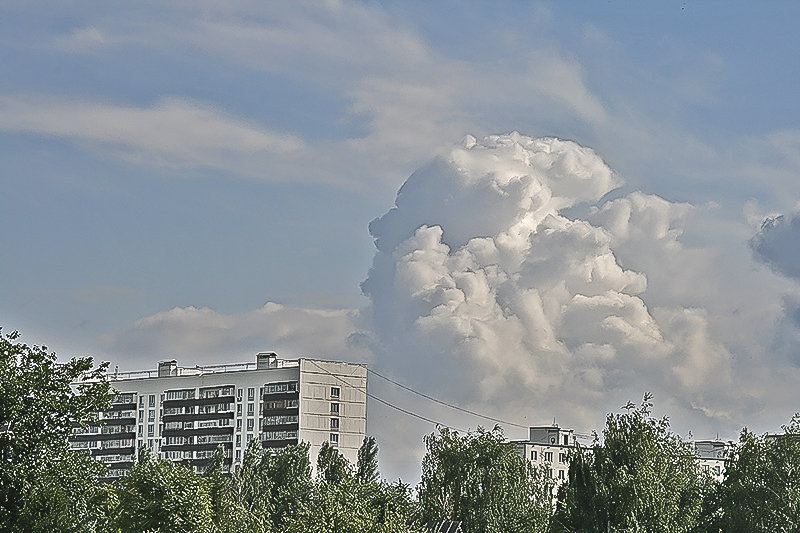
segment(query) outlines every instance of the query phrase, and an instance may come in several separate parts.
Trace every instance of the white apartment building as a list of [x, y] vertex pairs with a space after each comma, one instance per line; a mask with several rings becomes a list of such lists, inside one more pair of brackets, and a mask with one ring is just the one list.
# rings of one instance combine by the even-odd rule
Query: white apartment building
[[[573, 430], [562, 428], [555, 424], [548, 426], [529, 427], [529, 439], [525, 441], [515, 441], [519, 452], [529, 461], [535, 465], [545, 465], [551, 477], [556, 482], [556, 488], [568, 479], [568, 473], [570, 453], [578, 444]], [[696, 460], [702, 471], [712, 476], [715, 480], [720, 481], [724, 478], [726, 457], [731, 445], [722, 441], [714, 440], [693, 442]]]
[[724, 477], [726, 460], [732, 445], [731, 443], [717, 440], [694, 441], [695, 454], [696, 458], [702, 471], [710, 475], [717, 481], [722, 481]]
[[529, 439], [525, 441], [514, 441], [519, 451], [525, 458], [536, 466], [545, 465], [551, 478], [555, 480], [556, 487], [566, 481], [569, 466], [570, 452], [575, 449], [577, 443], [576, 438], [572, 429], [565, 429], [554, 424], [550, 426], [538, 426], [529, 428]]
[[71, 448], [89, 450], [92, 455], [108, 465], [110, 478], [122, 476], [132, 464], [139, 449], [146, 446], [164, 458], [188, 463], [201, 472], [220, 444], [226, 452], [228, 465], [239, 463], [250, 441], [258, 437], [265, 448], [277, 449], [302, 442], [309, 442], [312, 465], [316, 464], [317, 453], [324, 442], [334, 445], [351, 463], [356, 464], [358, 450], [366, 434], [366, 396], [367, 370], [365, 365], [309, 359], [283, 360], [270, 352], [257, 354], [255, 363], [230, 364], [181, 368], [175, 360], [160, 362], [157, 370], [114, 374], [109, 376], [115, 395], [111, 408], [100, 413], [101, 424], [87, 429], [76, 427], [70, 439]]

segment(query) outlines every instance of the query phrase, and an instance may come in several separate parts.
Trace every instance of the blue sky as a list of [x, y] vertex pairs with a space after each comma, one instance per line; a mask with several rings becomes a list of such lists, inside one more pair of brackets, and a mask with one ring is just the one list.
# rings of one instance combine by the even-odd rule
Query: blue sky
[[[681, 387], [662, 390], [662, 404], [681, 432], [733, 435], [744, 424], [773, 430], [797, 409], [790, 380], [797, 375], [800, 317], [798, 293], [800, 122], [797, 4], [737, 2], [387, 2], [208, 3], [7, 3], [0, 7], [0, 233], [0, 325], [20, 330], [28, 342], [45, 343], [63, 355], [90, 354], [126, 369], [150, 368], [160, 359], [173, 356], [188, 364], [249, 358], [258, 350], [364, 361], [430, 393], [436, 392], [425, 376], [467, 369], [483, 376], [480, 389], [444, 387], [439, 394], [490, 413], [547, 421], [554, 416], [577, 428], [598, 427], [604, 413], [646, 390], [657, 390], [664, 373], [674, 372]], [[627, 318], [606, 305], [598, 323], [629, 320], [630, 336], [607, 338], [568, 328], [570, 311], [550, 324], [561, 363], [542, 366], [553, 354], [524, 335], [510, 347], [491, 343], [510, 334], [487, 310], [503, 307], [502, 287], [488, 280], [486, 307], [428, 307], [432, 297], [420, 297], [421, 278], [397, 278], [412, 244], [418, 257], [437, 249], [430, 239], [448, 246], [449, 261], [425, 290], [450, 277], [459, 288], [458, 247], [472, 237], [498, 242], [525, 214], [501, 227], [504, 213], [489, 187], [477, 197], [426, 162], [464, 157], [478, 168], [485, 164], [452, 150], [468, 134], [497, 159], [497, 173], [511, 165], [486, 136], [514, 131], [532, 137], [558, 137], [592, 149], [619, 179], [600, 198], [575, 195], [552, 212], [612, 239], [586, 251], [573, 234], [558, 246], [528, 238], [523, 263], [561, 264], [565, 285], [571, 288], [565, 249], [593, 265], [610, 257], [622, 277], [644, 285], [608, 285], [634, 307]], [[400, 422], [373, 428], [387, 442], [404, 433], [386, 464], [390, 472], [406, 472], [425, 427]], [[651, 365], [626, 354], [640, 325], [661, 340], [664, 361]], [[544, 294], [551, 273], [504, 265], [519, 294]], [[575, 375], [592, 376], [592, 393], [568, 405], [552, 400], [554, 390], [571, 386]], [[641, 243], [620, 232], [611, 218], [620, 205], [641, 213]], [[447, 421], [475, 424], [375, 385], [379, 394]], [[392, 208], [398, 188], [418, 169], [395, 216], [370, 231], [369, 224]], [[516, 382], [498, 368], [517, 364], [550, 380]], [[485, 367], [465, 344], [477, 338], [494, 354], [494, 366]], [[542, 408], [535, 413], [494, 390], [504, 387]], [[395, 248], [377, 251], [372, 239], [403, 234]], [[436, 339], [422, 326], [440, 318], [444, 308], [452, 322], [435, 323]], [[590, 286], [570, 292], [571, 303], [600, 290]], [[615, 354], [617, 364], [591, 350], [601, 345]], [[594, 176], [606, 174], [593, 159], [583, 168]], [[404, 360], [409, 350], [431, 353], [430, 358]], [[442, 207], [454, 197], [463, 202], [455, 212]], [[442, 227], [442, 237], [415, 230]], [[470, 228], [460, 243], [447, 239]]]

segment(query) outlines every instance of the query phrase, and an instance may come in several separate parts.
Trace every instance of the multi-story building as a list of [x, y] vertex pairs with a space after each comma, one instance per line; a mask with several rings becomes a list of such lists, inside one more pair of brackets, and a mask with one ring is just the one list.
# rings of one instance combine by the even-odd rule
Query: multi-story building
[[308, 359], [282, 360], [273, 353], [258, 353], [255, 363], [189, 367], [179, 367], [175, 360], [160, 362], [157, 370], [110, 375], [111, 386], [117, 391], [110, 409], [100, 412], [100, 424], [87, 429], [75, 427], [69, 443], [73, 449], [85, 449], [109, 466], [108, 476], [112, 478], [124, 475], [140, 448], [147, 447], [167, 459], [186, 462], [201, 472], [216, 449], [221, 445], [227, 454], [226, 465], [240, 462], [249, 442], [255, 438], [261, 439], [263, 447], [276, 449], [301, 442], [309, 442], [312, 465], [323, 443], [329, 442], [355, 465], [358, 451], [366, 433], [366, 392], [367, 370], [365, 365]]
[[725, 464], [732, 444], [717, 440], [694, 441], [695, 455], [696, 459], [702, 471], [708, 474], [716, 480], [723, 481], [725, 470]]
[[[575, 449], [578, 444], [573, 430], [561, 428], [555, 423], [551, 426], [529, 427], [529, 439], [525, 441], [515, 441], [519, 452], [529, 461], [535, 465], [543, 465], [547, 468], [551, 478], [555, 480], [556, 487], [567, 481], [570, 456], [570, 452]], [[725, 463], [731, 444], [716, 440], [693, 441], [694, 455], [701, 471], [711, 475], [716, 481], [722, 481], [725, 470]]]
[[564, 429], [555, 424], [548, 426], [529, 427], [529, 439], [525, 441], [514, 441], [519, 451], [528, 461], [538, 466], [545, 465], [551, 478], [555, 480], [557, 486], [565, 482], [567, 478], [567, 472], [569, 467], [570, 453], [576, 446], [577, 442], [573, 429]]

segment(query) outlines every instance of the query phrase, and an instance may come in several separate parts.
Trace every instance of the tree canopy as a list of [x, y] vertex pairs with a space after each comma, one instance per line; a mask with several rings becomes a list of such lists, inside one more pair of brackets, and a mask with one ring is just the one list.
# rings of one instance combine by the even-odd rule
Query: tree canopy
[[587, 532], [606, 531], [664, 532], [677, 533], [689, 531], [696, 525], [705, 488], [705, 481], [701, 476], [690, 445], [672, 433], [666, 417], [658, 419], [652, 416], [651, 396], [646, 394], [640, 406], [629, 405], [626, 412], [608, 414], [601, 444], [597, 435], [590, 450], [580, 449], [574, 454], [569, 467], [568, 482], [560, 488], [558, 496], [558, 509], [553, 521], [553, 531]]
[[475, 433], [462, 434], [444, 427], [425, 438], [427, 451], [422, 463], [422, 475], [419, 487], [419, 498], [425, 521], [451, 520], [462, 522], [465, 533], [506, 532], [547, 532], [551, 510], [552, 482], [544, 470], [536, 468], [522, 457], [514, 444], [506, 442], [502, 430], [496, 426], [491, 432], [479, 427]]
[[101, 465], [91, 460], [83, 453], [69, 450], [67, 438], [75, 424], [86, 425], [96, 420], [98, 412], [110, 405], [110, 386], [105, 378], [106, 364], [94, 367], [92, 357], [73, 358], [65, 362], [58, 362], [55, 353], [49, 352], [45, 346], [30, 346], [19, 341], [19, 334], [0, 334], [0, 529], [8, 531], [35, 531], [50, 527], [63, 531], [80, 531], [91, 526], [89, 502], [96, 490], [98, 476], [105, 470]]

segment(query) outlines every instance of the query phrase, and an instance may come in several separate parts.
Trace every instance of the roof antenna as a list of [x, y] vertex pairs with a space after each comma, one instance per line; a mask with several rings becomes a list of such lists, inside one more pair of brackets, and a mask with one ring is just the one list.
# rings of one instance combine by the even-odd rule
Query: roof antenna
[[556, 419], [556, 418], [554, 415], [553, 426], [557, 426]]

